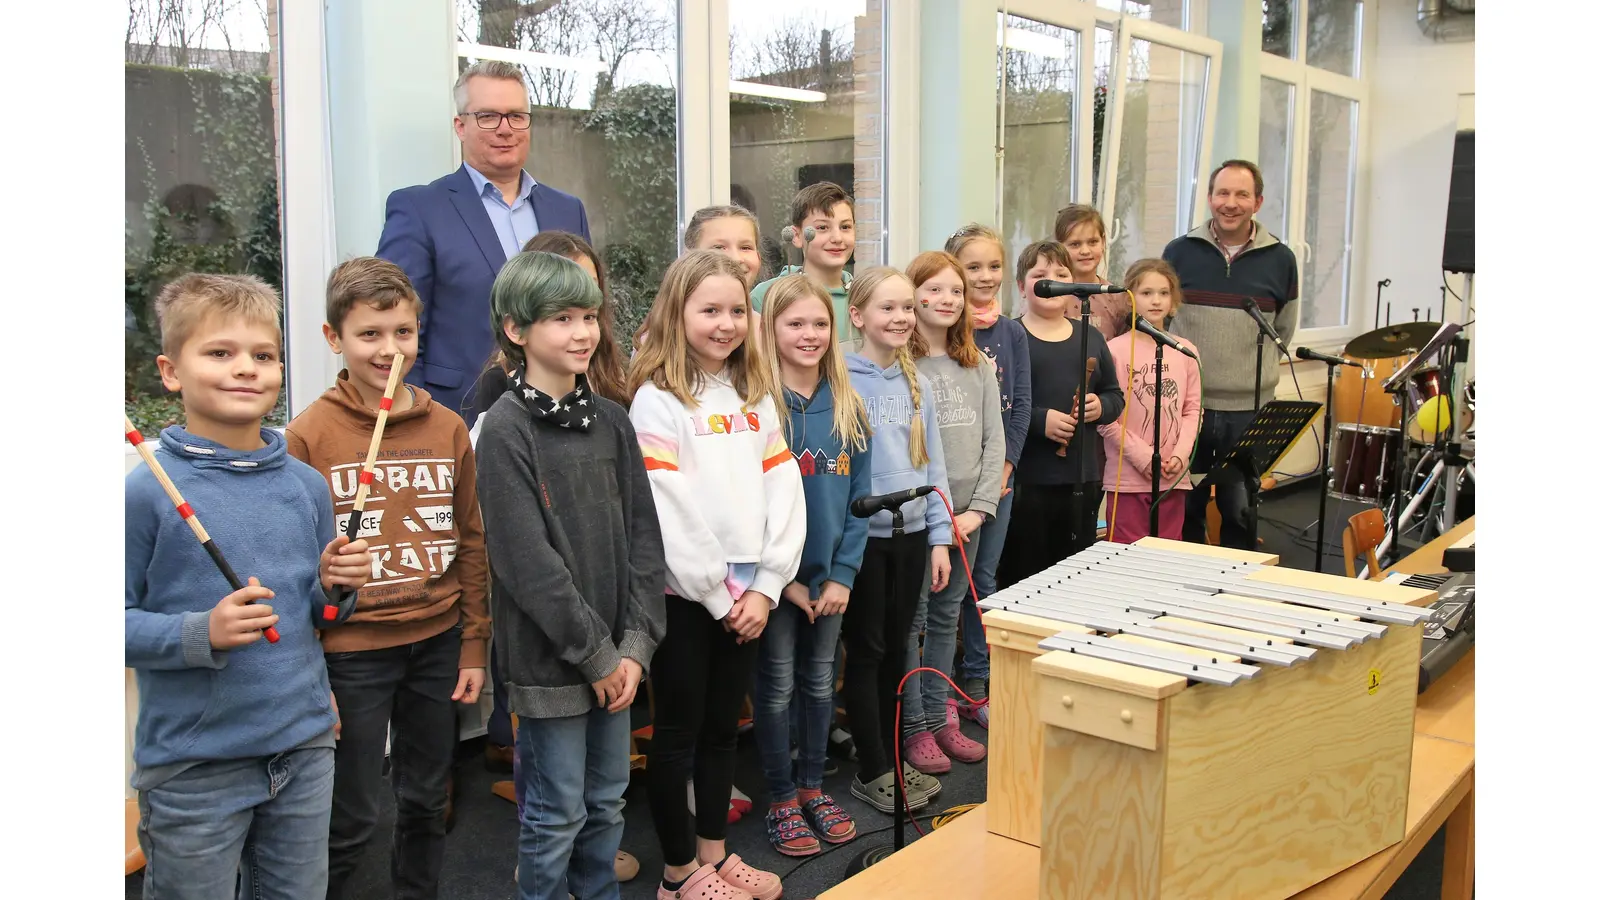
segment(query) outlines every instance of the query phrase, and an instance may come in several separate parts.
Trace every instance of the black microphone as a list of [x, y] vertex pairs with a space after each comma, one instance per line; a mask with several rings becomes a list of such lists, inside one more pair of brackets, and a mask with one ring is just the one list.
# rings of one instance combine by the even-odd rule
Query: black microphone
[[1245, 296], [1242, 305], [1244, 309], [1253, 319], [1261, 330], [1280, 350], [1286, 356], [1290, 355], [1289, 351], [1280, 338], [1273, 327], [1263, 315], [1254, 298]]
[[936, 488], [932, 485], [926, 485], [915, 488], [881, 495], [866, 496], [853, 501], [850, 508], [853, 515], [860, 518], [869, 518], [879, 511], [885, 509], [898, 509], [901, 505], [914, 499], [932, 493]]
[[1082, 297], [1098, 294], [1110, 294], [1125, 293], [1125, 288], [1113, 284], [1095, 283], [1073, 283], [1050, 280], [1041, 280], [1034, 283], [1033, 294], [1039, 298], [1048, 298], [1068, 295]]
[[1184, 354], [1198, 362], [1198, 358], [1196, 354], [1184, 346], [1168, 333], [1159, 329], [1142, 317], [1135, 319], [1135, 329], [1151, 337], [1160, 344]]
[[1296, 349], [1295, 356], [1304, 360], [1318, 361], [1333, 365], [1346, 365], [1360, 368], [1362, 364], [1349, 360], [1317, 352], [1302, 346]]

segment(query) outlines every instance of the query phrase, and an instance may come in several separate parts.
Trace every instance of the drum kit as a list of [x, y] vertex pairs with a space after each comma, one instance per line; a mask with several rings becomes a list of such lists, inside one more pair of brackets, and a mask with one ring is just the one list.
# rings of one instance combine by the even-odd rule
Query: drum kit
[[[1331, 402], [1342, 408], [1331, 443], [1329, 497], [1384, 508], [1391, 528], [1378, 552], [1380, 559], [1425, 504], [1429, 504], [1419, 523], [1425, 533], [1431, 525], [1441, 532], [1454, 523], [1456, 495], [1475, 485], [1475, 383], [1462, 385], [1459, 398], [1452, 396], [1456, 380], [1452, 355], [1461, 325], [1420, 321], [1383, 326], [1352, 339], [1344, 349], [1344, 356], [1361, 363], [1359, 382], [1342, 377]], [[1381, 392], [1369, 392], [1370, 385], [1381, 378]], [[1452, 478], [1449, 493], [1435, 489]]]

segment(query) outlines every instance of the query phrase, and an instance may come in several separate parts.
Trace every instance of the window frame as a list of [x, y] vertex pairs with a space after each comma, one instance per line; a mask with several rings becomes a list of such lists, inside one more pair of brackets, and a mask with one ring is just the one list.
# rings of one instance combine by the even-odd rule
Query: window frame
[[[1362, 324], [1372, 315], [1374, 299], [1362, 286], [1367, 282], [1367, 255], [1364, 240], [1368, 226], [1371, 161], [1371, 89], [1365, 78], [1347, 76], [1259, 50], [1261, 76], [1294, 86], [1295, 106], [1291, 132], [1294, 144], [1289, 155], [1290, 189], [1286, 214], [1289, 234], [1277, 236], [1295, 252], [1302, 303], [1300, 309], [1304, 312], [1306, 263], [1310, 256], [1306, 220], [1310, 176], [1309, 169], [1312, 91], [1352, 101], [1357, 107], [1353, 173], [1348, 185], [1347, 252], [1349, 256], [1343, 325], [1297, 328], [1291, 344], [1326, 352], [1339, 352], [1349, 340], [1371, 329]], [[1357, 40], [1359, 52], [1353, 69], [1365, 73], [1375, 34], [1363, 5], [1362, 31]], [[1296, 48], [1301, 60], [1304, 56], [1310, 3], [1300, 0], [1295, 9]]]

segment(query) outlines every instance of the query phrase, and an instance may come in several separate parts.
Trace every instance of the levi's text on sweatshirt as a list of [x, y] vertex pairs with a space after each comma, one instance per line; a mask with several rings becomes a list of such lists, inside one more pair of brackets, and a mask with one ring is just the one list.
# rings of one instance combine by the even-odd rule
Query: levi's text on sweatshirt
[[319, 577], [320, 553], [334, 537], [333, 510], [324, 480], [312, 468], [288, 456], [282, 435], [262, 428], [263, 449], [239, 452], [171, 425], [162, 432], [155, 456], [242, 581], [254, 577], [275, 595], [269, 602], [278, 618], [279, 642], [261, 640], [228, 651], [211, 648], [208, 615], [233, 590], [147, 467], [140, 465], [125, 479], [125, 665], [136, 670], [140, 699], [134, 742], [134, 788], [148, 790], [202, 762], [266, 757], [306, 747], [333, 747], [334, 715], [324, 657], [313, 626], [313, 611], [328, 601]]
[[[940, 438], [933, 388], [926, 375], [918, 373], [922, 402], [921, 407], [928, 461], [922, 468], [913, 465], [910, 458], [910, 426], [913, 414], [913, 402], [907, 381], [898, 362], [883, 370], [865, 356], [850, 353], [846, 358], [852, 385], [863, 398], [873, 436], [872, 495], [880, 495], [932, 484], [948, 494], [950, 490]], [[930, 546], [952, 544], [952, 520], [942, 500], [935, 496], [921, 496], [901, 505], [906, 534], [927, 529]], [[870, 518], [869, 537], [891, 537], [893, 517], [890, 510], [880, 510]]]
[[636, 393], [629, 414], [635, 428], [653, 493], [665, 552], [668, 591], [704, 605], [714, 619], [722, 620], [745, 589], [765, 594], [775, 608], [783, 588], [795, 578], [805, 541], [806, 505], [799, 470], [778, 423], [774, 400], [768, 396], [749, 409], [724, 375], [705, 375], [690, 407], [648, 381]]
[[868, 520], [853, 516], [848, 509], [852, 501], [870, 495], [872, 476], [870, 438], [867, 447], [859, 450], [844, 445], [834, 433], [834, 394], [828, 381], [823, 379], [809, 399], [785, 388], [784, 393], [788, 411], [786, 438], [800, 470], [807, 512], [805, 543], [795, 581], [807, 585], [813, 600], [819, 597], [824, 583], [831, 580], [851, 589], [861, 564], [868, 534]]
[[[322, 632], [323, 647], [330, 653], [381, 649], [414, 643], [440, 634], [460, 621], [463, 625], [460, 668], [486, 668], [490, 633], [484, 534], [480, 516], [474, 456], [465, 423], [457, 413], [433, 401], [426, 389], [405, 385], [414, 395], [410, 409], [389, 413], [357, 539], [367, 539], [374, 564], [370, 578], [347, 624]], [[332, 496], [340, 534], [352, 515], [360, 476], [376, 423], [377, 411], [368, 408], [344, 371], [335, 384], [290, 423], [286, 432], [289, 453], [320, 471]]]

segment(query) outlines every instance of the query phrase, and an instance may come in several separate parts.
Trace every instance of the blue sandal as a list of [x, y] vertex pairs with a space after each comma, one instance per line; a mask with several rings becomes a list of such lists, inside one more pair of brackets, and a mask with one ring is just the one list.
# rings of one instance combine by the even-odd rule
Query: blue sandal
[[814, 855], [821, 851], [820, 843], [808, 824], [799, 807], [792, 802], [776, 809], [769, 809], [766, 815], [766, 826], [768, 839], [780, 854], [793, 857], [804, 857]]
[[[802, 808], [806, 819], [816, 835], [820, 836], [822, 840], [835, 844], [846, 843], [856, 837], [856, 827], [852, 818], [825, 792], [804, 802]], [[835, 826], [847, 823], [848, 829], [838, 834], [834, 833]]]

